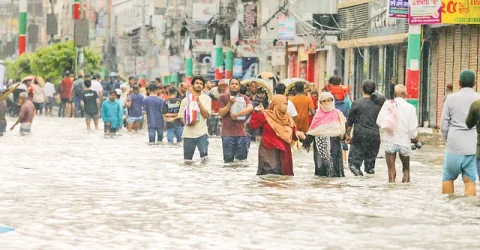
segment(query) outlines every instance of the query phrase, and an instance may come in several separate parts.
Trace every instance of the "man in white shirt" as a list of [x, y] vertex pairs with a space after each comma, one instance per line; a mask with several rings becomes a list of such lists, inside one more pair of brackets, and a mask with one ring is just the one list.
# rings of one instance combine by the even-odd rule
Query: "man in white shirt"
[[[184, 152], [184, 161], [191, 161], [193, 157], [196, 147], [199, 150], [202, 163], [208, 162], [208, 133], [207, 120], [211, 114], [211, 106], [212, 102], [209, 96], [202, 94], [202, 90], [204, 89], [205, 81], [202, 76], [195, 76], [192, 80], [192, 87], [190, 95], [183, 99], [181, 103], [179, 113], [185, 125], [182, 136], [184, 140], [183, 144]], [[188, 106], [189, 99], [193, 97], [196, 100], [191, 100], [191, 105], [198, 108], [199, 121], [193, 121], [189, 124], [186, 124], [187, 117], [185, 115], [185, 111]]]
[[391, 105], [396, 105], [396, 109], [395, 111], [397, 118], [396, 117], [395, 129], [392, 133], [384, 131], [383, 143], [386, 156], [386, 160], [388, 168], [389, 182], [395, 182], [396, 174], [395, 164], [397, 152], [398, 153], [403, 167], [403, 177], [402, 182], [406, 183], [410, 182], [410, 156], [412, 151], [411, 146], [411, 141], [416, 141], [418, 122], [417, 115], [415, 107], [404, 99], [406, 96], [406, 90], [405, 86], [400, 84], [395, 86], [395, 97], [394, 101], [389, 101], [385, 102], [377, 118], [377, 125], [379, 125], [381, 129], [385, 119], [390, 118], [387, 116], [392, 115], [388, 110]]
[[96, 74], [94, 75], [93, 75], [91, 83], [91, 90], [92, 90], [96, 91], [99, 97], [102, 97], [103, 92], [103, 88], [101, 84], [98, 80], [100, 75]]

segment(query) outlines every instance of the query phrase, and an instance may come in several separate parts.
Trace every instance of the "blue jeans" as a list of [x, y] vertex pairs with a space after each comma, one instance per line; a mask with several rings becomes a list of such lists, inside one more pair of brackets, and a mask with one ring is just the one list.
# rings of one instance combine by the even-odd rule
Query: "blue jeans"
[[83, 114], [83, 109], [82, 109], [80, 104], [81, 102], [81, 96], [74, 96], [73, 101], [75, 106], [75, 110], [74, 110], [75, 112], [74, 117], [81, 117], [85, 116]]
[[157, 136], [157, 141], [160, 142], [163, 140], [163, 135], [164, 129], [163, 127], [157, 128], [153, 128], [149, 127], [148, 130], [149, 142], [153, 143], [155, 140], [156, 134]]
[[178, 144], [179, 143], [183, 140], [182, 139], [183, 127], [182, 126], [178, 126], [173, 128], [168, 128], [167, 131], [167, 137], [168, 143], [173, 143], [173, 140], [175, 136]]
[[184, 138], [183, 149], [184, 147], [184, 159], [187, 160], [192, 160], [195, 150], [195, 148], [199, 148], [198, 149], [202, 158], [208, 156], [208, 146], [209, 144], [208, 139], [208, 135], [206, 134], [202, 136], [197, 138]]
[[228, 163], [234, 161], [234, 159], [241, 160], [246, 160], [248, 156], [248, 152], [250, 145], [250, 138], [247, 136], [222, 136], [222, 140], [223, 154], [224, 162]]

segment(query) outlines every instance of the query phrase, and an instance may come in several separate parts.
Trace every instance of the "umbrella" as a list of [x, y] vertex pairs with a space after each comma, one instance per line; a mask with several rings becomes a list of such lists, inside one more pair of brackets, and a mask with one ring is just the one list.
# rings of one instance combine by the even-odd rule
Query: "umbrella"
[[35, 76], [26, 76], [28, 77], [23, 78], [22, 82], [27, 81], [34, 81], [35, 80]]
[[41, 76], [37, 76], [36, 79], [37, 84], [38, 84], [42, 87], [46, 86], [45, 85], [45, 81]]

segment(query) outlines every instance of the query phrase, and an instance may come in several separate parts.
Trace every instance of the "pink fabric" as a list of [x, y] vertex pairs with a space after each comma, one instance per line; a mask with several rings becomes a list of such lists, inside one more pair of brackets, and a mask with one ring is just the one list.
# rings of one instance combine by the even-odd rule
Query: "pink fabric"
[[310, 130], [314, 129], [322, 125], [339, 122], [339, 115], [340, 111], [337, 109], [332, 110], [334, 111], [326, 112], [321, 109], [323, 108], [319, 108], [316, 113], [312, 121], [310, 128]]

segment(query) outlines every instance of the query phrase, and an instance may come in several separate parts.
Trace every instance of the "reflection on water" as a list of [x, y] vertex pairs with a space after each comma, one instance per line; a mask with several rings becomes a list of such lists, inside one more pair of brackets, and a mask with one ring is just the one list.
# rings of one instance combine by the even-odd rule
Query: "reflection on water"
[[[436, 249], [474, 249], [480, 246], [477, 233], [480, 222], [478, 198], [456, 196], [448, 197], [440, 195], [441, 170], [438, 161], [443, 153], [426, 145], [412, 160], [412, 184], [388, 184], [384, 159], [380, 160], [375, 177], [353, 178], [347, 170], [347, 178], [337, 179], [313, 177], [313, 158], [305, 152], [294, 152], [295, 176], [255, 176], [257, 147], [253, 144], [249, 160], [231, 165], [222, 163], [221, 140], [214, 138], [210, 140], [210, 163], [204, 166], [196, 162], [190, 165], [184, 164], [182, 146], [147, 145], [147, 135], [124, 135], [114, 139], [104, 139], [101, 132], [88, 133], [84, 129], [83, 120], [38, 118], [35, 122], [32, 135], [23, 137], [10, 133], [0, 140], [1, 157], [0, 192], [0, 223], [13, 227], [15, 231], [0, 235], [1, 249], [63, 249], [71, 247], [85, 249], [113, 248], [190, 249], [395, 249], [410, 247]], [[457, 191], [461, 193], [462, 186], [458, 185]]]

